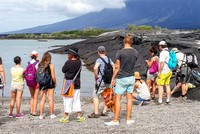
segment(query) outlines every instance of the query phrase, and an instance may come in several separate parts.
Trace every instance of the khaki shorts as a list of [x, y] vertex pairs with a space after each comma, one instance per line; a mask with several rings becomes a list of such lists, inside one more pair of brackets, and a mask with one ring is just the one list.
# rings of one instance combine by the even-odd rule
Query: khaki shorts
[[11, 91], [15, 92], [18, 91], [24, 91], [24, 84], [12, 84], [11, 87]]

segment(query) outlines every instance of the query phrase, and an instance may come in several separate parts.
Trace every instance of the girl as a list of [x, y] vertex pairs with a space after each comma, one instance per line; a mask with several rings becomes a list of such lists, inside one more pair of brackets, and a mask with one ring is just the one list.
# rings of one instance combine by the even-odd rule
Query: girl
[[16, 107], [17, 111], [16, 114], [16, 118], [23, 118], [24, 116], [24, 114], [22, 113], [20, 113], [21, 100], [24, 88], [24, 76], [23, 78], [24, 69], [20, 66], [21, 64], [21, 58], [19, 56], [15, 56], [17, 57], [14, 57], [14, 60], [15, 66], [11, 68], [12, 81], [11, 82], [11, 95], [12, 99], [11, 97], [10, 108], [10, 112], [9, 117], [13, 117], [13, 110], [15, 103], [16, 100]]
[[56, 86], [56, 80], [54, 66], [51, 62], [51, 56], [47, 51], [43, 56], [41, 60], [38, 65], [38, 69], [42, 69], [42, 71], [48, 71], [51, 76], [51, 78], [52, 82], [50, 83], [46, 83], [48, 84], [42, 85], [40, 83], [39, 87], [41, 95], [40, 108], [40, 114], [39, 119], [44, 119], [44, 114], [43, 116], [45, 102], [47, 94], [48, 94], [49, 107], [50, 111], [50, 118], [52, 119], [56, 117], [56, 115], [54, 113], [54, 89]]
[[[68, 59], [65, 63], [62, 69], [62, 71], [65, 75], [66, 82], [75, 78], [74, 83], [74, 93], [73, 97], [64, 97], [63, 95], [64, 107], [64, 118], [63, 116], [60, 120], [60, 122], [69, 122], [69, 113], [73, 112], [71, 111], [77, 112], [77, 121], [80, 122], [84, 121], [85, 119], [82, 114], [80, 96], [80, 82], [81, 64], [81, 60], [79, 59], [78, 50], [78, 49], [73, 47], [67, 50], [66, 50], [68, 55]], [[63, 89], [64, 91], [64, 88]], [[62, 92], [63, 94], [63, 91]]]

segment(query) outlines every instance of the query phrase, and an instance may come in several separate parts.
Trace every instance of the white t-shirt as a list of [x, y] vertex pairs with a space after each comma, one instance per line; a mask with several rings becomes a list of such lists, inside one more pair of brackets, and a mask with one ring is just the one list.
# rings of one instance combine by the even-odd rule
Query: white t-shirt
[[160, 67], [160, 63], [163, 62], [164, 62], [164, 66], [162, 71], [161, 74], [165, 74], [170, 72], [171, 70], [169, 68], [167, 62], [168, 64], [169, 58], [169, 53], [168, 48], [164, 48], [161, 52], [159, 58], [159, 69]]
[[[36, 62], [37, 61], [33, 59], [29, 62], [32, 64]], [[37, 64], [35, 66], [36, 69], [38, 69], [38, 63], [40, 62], [37, 62]]]
[[139, 95], [142, 99], [149, 100], [150, 98], [150, 93], [147, 86], [145, 82], [143, 80], [142, 84], [141, 82], [138, 82], [134, 83], [139, 85], [137, 89], [136, 89]]
[[180, 67], [182, 64], [183, 62], [183, 64], [186, 63], [186, 55], [185, 57], [184, 53], [180, 52], [177, 52], [176, 55], [176, 57], [178, 61], [178, 66]]

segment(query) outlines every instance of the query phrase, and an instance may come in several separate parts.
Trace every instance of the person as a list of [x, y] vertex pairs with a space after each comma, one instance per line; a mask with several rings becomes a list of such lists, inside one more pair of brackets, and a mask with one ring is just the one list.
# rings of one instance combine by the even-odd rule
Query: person
[[115, 86], [114, 92], [115, 94], [115, 109], [114, 116], [113, 120], [109, 122], [105, 122], [104, 124], [110, 126], [115, 125], [119, 125], [119, 118], [121, 107], [121, 100], [122, 96], [126, 91], [126, 101], [127, 99], [126, 108], [126, 124], [128, 125], [134, 123], [134, 120], [131, 120], [132, 106], [132, 98], [133, 86], [135, 82], [135, 79], [133, 75], [134, 73], [134, 67], [137, 59], [138, 53], [136, 49], [132, 48], [133, 39], [132, 35], [127, 33], [124, 38], [123, 43], [124, 41], [124, 48], [118, 51], [116, 55], [116, 59], [115, 68], [112, 79], [112, 85]]
[[16, 66], [12, 67], [10, 72], [12, 77], [11, 84], [11, 95], [10, 110], [9, 117], [14, 117], [13, 114], [13, 111], [15, 103], [16, 101], [16, 115], [15, 117], [18, 118], [23, 118], [25, 114], [21, 113], [20, 114], [21, 100], [23, 94], [24, 88], [24, 76], [23, 78], [24, 69], [20, 66], [21, 64], [21, 58], [19, 56], [15, 56], [17, 57], [14, 57], [14, 61], [15, 65]]
[[1, 56], [0, 59], [0, 75], [3, 86], [5, 87], [6, 83], [6, 79], [5, 72], [2, 60]]
[[80, 93], [81, 83], [80, 77], [81, 73], [81, 70], [82, 64], [78, 54], [78, 49], [74, 47], [67, 49], [66, 51], [68, 55], [68, 60], [67, 60], [62, 68], [62, 72], [66, 75], [65, 76], [66, 81], [75, 79], [74, 80], [74, 93], [73, 97], [67, 97], [63, 96], [64, 108], [64, 116], [58, 121], [63, 122], [69, 122], [69, 115], [73, 110], [73, 112], [77, 112], [77, 122], [80, 122], [85, 121], [85, 117], [83, 115], [81, 107]]
[[173, 94], [181, 87], [182, 92], [182, 96], [178, 99], [182, 100], [186, 100], [187, 99], [186, 94], [188, 90], [188, 86], [189, 82], [188, 84], [189, 77], [191, 73], [191, 69], [187, 66], [186, 61], [186, 57], [184, 53], [183, 53], [179, 50], [177, 49], [179, 48], [172, 48], [172, 50], [175, 54], [176, 52], [176, 57], [178, 61], [178, 68], [176, 72], [176, 78], [177, 84], [173, 89], [171, 92], [171, 96]]
[[169, 51], [167, 47], [167, 43], [164, 41], [160, 41], [159, 44], [159, 48], [161, 51], [159, 57], [159, 67], [157, 83], [158, 87], [158, 96], [159, 94], [158, 104], [162, 104], [163, 100], [161, 99], [163, 99], [164, 87], [166, 88], [166, 96], [167, 94], [166, 104], [171, 104], [170, 100], [171, 94], [170, 83], [170, 79], [172, 75], [172, 72], [168, 66], [168, 64], [167, 64], [169, 60]]
[[155, 82], [157, 75], [158, 72], [157, 71], [152, 74], [150, 73], [150, 69], [153, 65], [154, 64], [158, 64], [158, 61], [159, 59], [157, 55], [158, 51], [156, 46], [152, 46], [150, 50], [151, 55], [151, 59], [150, 60], [146, 60], [146, 63], [149, 68], [147, 72], [147, 76], [146, 83], [149, 91], [150, 93], [150, 87], [152, 87], [152, 94], [151, 99], [154, 100], [155, 98], [156, 86], [156, 82]]
[[133, 92], [132, 94], [134, 99], [138, 100], [140, 102], [139, 105], [140, 106], [142, 106], [145, 101], [149, 101], [150, 99], [150, 91], [149, 91], [147, 86], [145, 82], [142, 80], [139, 72], [135, 72], [134, 75], [136, 81], [134, 85], [134, 90], [138, 91], [136, 92], [138, 93]]
[[99, 115], [99, 97], [101, 92], [103, 92], [103, 91], [106, 87], [110, 87], [110, 84], [109, 83], [105, 83], [102, 78], [102, 76], [104, 73], [103, 69], [104, 71], [105, 64], [102, 60], [101, 57], [102, 58], [106, 61], [107, 64], [109, 59], [110, 60], [110, 64], [112, 65], [114, 71], [114, 64], [112, 60], [107, 56], [106, 55], [106, 50], [104, 46], [99, 46], [97, 50], [98, 54], [101, 58], [100, 58], [97, 59], [94, 66], [94, 72], [95, 82], [97, 87], [93, 89], [93, 102], [94, 112], [90, 115], [88, 115], [88, 118], [99, 118], [99, 116], [106, 116], [107, 111], [107, 107], [104, 102], [103, 107], [103, 109]]
[[[30, 115], [34, 116], [38, 115], [36, 114], [37, 108], [38, 99], [39, 89], [39, 85], [37, 82], [37, 85], [33, 87], [31, 86], [27, 86], [29, 87], [30, 95], [31, 93], [30, 108]], [[32, 51], [30, 56], [31, 60], [27, 63], [30, 64], [35, 64], [35, 68], [37, 69], [38, 68], [38, 64], [39, 60], [37, 60], [38, 56], [38, 55], [37, 51]]]
[[43, 116], [44, 111], [44, 107], [47, 94], [48, 94], [49, 107], [50, 113], [50, 117], [51, 119], [56, 118], [56, 115], [54, 113], [54, 89], [56, 86], [56, 81], [54, 65], [51, 62], [51, 55], [47, 52], [46, 51], [43, 55], [41, 60], [38, 65], [38, 69], [41, 68], [42, 68], [43, 71], [48, 71], [50, 75], [52, 80], [51, 83], [48, 83], [44, 85], [40, 84], [39, 85], [40, 92], [41, 96], [40, 105], [40, 114], [39, 119], [44, 119], [44, 114]]

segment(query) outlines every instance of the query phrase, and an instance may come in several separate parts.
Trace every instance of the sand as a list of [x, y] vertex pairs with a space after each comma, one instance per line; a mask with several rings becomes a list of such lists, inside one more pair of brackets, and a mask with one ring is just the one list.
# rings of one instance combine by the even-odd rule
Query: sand
[[[5, 98], [3, 106], [0, 103], [0, 134], [57, 134], [69, 133], [94, 134], [108, 133], [109, 134], [118, 134], [122, 133], [133, 134], [160, 134], [158, 133], [167, 134], [172, 133], [176, 134], [180, 134], [184, 133], [189, 134], [195, 134], [200, 133], [200, 102], [196, 101], [189, 100], [183, 101], [178, 101], [177, 98], [172, 98], [172, 104], [170, 105], [162, 104], [164, 105], [158, 105], [153, 101], [149, 102], [142, 106], [138, 106], [134, 101], [133, 110], [133, 117], [132, 117], [135, 121], [135, 123], [127, 126], [125, 118], [126, 114], [125, 105], [125, 99], [123, 96], [122, 103], [122, 110], [120, 118], [120, 126], [115, 126], [109, 127], [104, 125], [104, 122], [112, 120], [113, 116], [113, 113], [109, 112], [107, 117], [101, 117], [97, 119], [90, 119], [86, 116], [92, 113], [93, 106], [91, 97], [86, 97], [82, 98], [82, 108], [84, 112], [86, 118], [86, 122], [76, 122], [76, 114], [72, 112], [70, 119], [70, 123], [60, 123], [59, 119], [63, 114], [63, 106], [62, 97], [55, 98], [55, 113], [58, 117], [50, 120], [48, 113], [48, 102], [45, 106], [45, 110], [46, 118], [41, 121], [38, 116], [34, 117], [29, 115], [29, 98], [23, 98], [21, 109], [22, 112], [26, 114], [23, 119], [10, 118], [8, 117], [9, 109], [9, 104], [10, 98]], [[102, 110], [102, 104], [100, 108]]]

